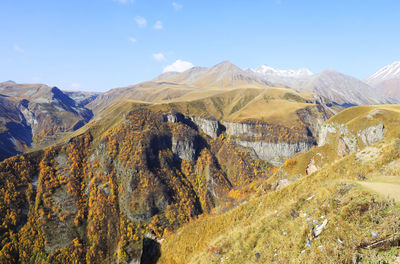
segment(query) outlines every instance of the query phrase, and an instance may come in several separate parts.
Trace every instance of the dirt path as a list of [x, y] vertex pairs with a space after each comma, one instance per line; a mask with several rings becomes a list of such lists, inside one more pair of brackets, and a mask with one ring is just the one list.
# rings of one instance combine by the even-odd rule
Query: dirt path
[[380, 194], [386, 197], [388, 197], [394, 199], [399, 202], [400, 202], [400, 184], [389, 183], [379, 182], [357, 182], [361, 185], [375, 191]]

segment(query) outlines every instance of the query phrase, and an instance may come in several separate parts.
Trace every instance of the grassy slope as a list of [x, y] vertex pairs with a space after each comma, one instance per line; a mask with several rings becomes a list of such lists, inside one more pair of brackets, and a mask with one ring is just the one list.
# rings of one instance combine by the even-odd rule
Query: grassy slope
[[202, 116], [207, 118], [222, 119], [228, 121], [240, 122], [250, 120], [254, 120], [266, 122], [277, 123], [290, 126], [298, 123], [298, 117], [295, 111], [314, 105], [306, 102], [311, 99], [311, 95], [306, 93], [298, 93], [293, 90], [284, 88], [240, 88], [201, 99], [195, 100], [173, 102], [169, 104], [161, 104], [155, 108], [160, 107], [164, 108], [169, 107], [188, 115]]
[[[229, 263], [347, 263], [356, 258], [363, 263], [377, 263], [380, 259], [393, 263], [400, 260], [398, 252], [387, 250], [379, 254], [377, 250], [365, 250], [359, 246], [400, 233], [400, 206], [387, 198], [385, 191], [391, 193], [390, 189], [385, 190], [360, 186], [359, 176], [371, 181], [390, 182], [394, 185], [400, 181], [400, 140], [394, 134], [398, 123], [398, 106], [373, 106], [350, 109], [329, 120], [337, 122], [341, 121], [356, 126], [364, 126], [355, 120], [364, 121], [364, 116], [377, 111], [388, 111], [388, 115], [382, 115], [377, 118], [386, 118], [385, 126], [387, 130], [386, 139], [368, 148], [375, 148], [377, 152], [372, 159], [366, 160], [362, 151], [344, 157], [334, 162], [330, 161], [318, 171], [308, 176], [304, 176], [295, 182], [278, 191], [272, 191], [255, 198], [227, 213], [199, 220], [184, 227], [176, 233], [166, 238], [162, 245], [160, 263], [218, 263], [223, 261]], [[322, 216], [330, 221], [319, 238], [312, 241], [310, 247], [305, 247], [312, 220], [322, 221]], [[310, 153], [296, 157], [298, 161], [309, 160]], [[373, 230], [380, 236], [376, 239], [370, 235]], [[327, 151], [328, 146], [313, 150]], [[299, 166], [299, 161], [292, 167]], [[351, 115], [358, 116], [354, 120]], [[314, 195], [313, 199], [305, 200]], [[255, 256], [259, 252], [259, 259]], [[287, 169], [288, 165], [283, 166]]]
[[[64, 137], [56, 143], [62, 143], [67, 141], [73, 137], [84, 133], [91, 127], [96, 126], [97, 128], [91, 130], [96, 132], [95, 138], [111, 128], [119, 124], [123, 121], [125, 115], [135, 108], [145, 106], [156, 111], [161, 110], [174, 110], [179, 111], [188, 116], [200, 116], [208, 118], [239, 122], [248, 120], [252, 120], [275, 123], [291, 126], [298, 124], [297, 110], [314, 105], [303, 102], [312, 99], [312, 95], [305, 93], [297, 94], [294, 90], [283, 88], [240, 88], [222, 92], [221, 90], [213, 89], [218, 94], [206, 97], [205, 89], [200, 97], [205, 97], [201, 99], [189, 101], [177, 101], [166, 103], [147, 103], [142, 101], [132, 100], [123, 100], [113, 104], [101, 112], [92, 120], [86, 125], [76, 131], [64, 134]], [[297, 101], [293, 100], [291, 95], [294, 95]], [[277, 114], [283, 112], [284, 116]], [[185, 97], [184, 100], [190, 99]]]

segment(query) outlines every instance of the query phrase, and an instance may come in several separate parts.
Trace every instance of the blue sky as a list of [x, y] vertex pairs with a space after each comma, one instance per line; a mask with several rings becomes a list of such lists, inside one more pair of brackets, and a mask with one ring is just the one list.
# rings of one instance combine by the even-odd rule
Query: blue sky
[[124, 86], [151, 79], [162, 73], [163, 69], [177, 60], [187, 61], [197, 66], [211, 66], [227, 59], [242, 68], [255, 67], [263, 64], [282, 69], [307, 67], [315, 73], [330, 68], [363, 79], [385, 65], [400, 59], [400, 1], [394, 0], [314, 0], [133, 0], [0, 0], [0, 81], [10, 80], [29, 83], [44, 83], [66, 89], [97, 91], [105, 91], [112, 88]]

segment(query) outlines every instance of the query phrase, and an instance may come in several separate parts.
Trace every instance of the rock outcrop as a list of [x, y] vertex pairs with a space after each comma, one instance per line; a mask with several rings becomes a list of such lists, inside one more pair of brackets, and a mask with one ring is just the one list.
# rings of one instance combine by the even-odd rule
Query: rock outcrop
[[299, 142], [295, 143], [277, 142], [277, 143], [261, 141], [250, 141], [236, 140], [237, 144], [243, 147], [247, 150], [256, 158], [258, 158], [268, 162], [275, 166], [281, 166], [285, 160], [291, 157], [295, 154], [299, 152], [306, 152], [314, 145], [313, 142]]
[[188, 138], [184, 137], [182, 138], [178, 138], [174, 136], [173, 138], [172, 136], [172, 152], [176, 155], [181, 159], [183, 160], [190, 161], [194, 160], [196, 153], [195, 138]]
[[[243, 149], [249, 152], [254, 157], [266, 161], [275, 166], [280, 166], [287, 159], [299, 152], [305, 152], [315, 145], [315, 135], [317, 135], [320, 129], [322, 121], [326, 120], [330, 116], [325, 113], [316, 115], [315, 111], [324, 111], [322, 110], [309, 109], [303, 113], [297, 113], [305, 120], [302, 122], [309, 122], [316, 126], [309, 129], [305, 127], [297, 129], [293, 129], [266, 123], [252, 122], [236, 122], [212, 120], [193, 116], [189, 118], [178, 112], [170, 112], [164, 116], [164, 122], [181, 123], [191, 126], [195, 129], [200, 130], [207, 135], [213, 138], [217, 137], [222, 133], [232, 137], [231, 140]], [[181, 159], [188, 161], [193, 160], [196, 154], [196, 150], [195, 139], [190, 139], [187, 137], [172, 138], [172, 151]], [[289, 135], [290, 140], [284, 140], [282, 135]], [[296, 137], [293, 141], [294, 135]]]
[[362, 141], [366, 147], [367, 146], [373, 144], [383, 139], [384, 135], [384, 126], [382, 123], [378, 124], [379, 125], [369, 127], [358, 132], [357, 135]]
[[318, 146], [322, 146], [328, 143], [330, 144], [337, 139], [337, 152], [338, 156], [342, 157], [352, 152], [359, 150], [361, 146], [361, 142], [364, 146], [368, 146], [377, 142], [384, 138], [384, 125], [381, 123], [366, 128], [358, 131], [354, 131], [350, 130], [348, 126], [343, 124], [333, 123], [325, 123], [321, 128], [319, 136]]
[[197, 117], [193, 116], [191, 119], [205, 134], [213, 138], [215, 138], [219, 136], [222, 132], [224, 130], [219, 121], [215, 120], [206, 119], [201, 117]]

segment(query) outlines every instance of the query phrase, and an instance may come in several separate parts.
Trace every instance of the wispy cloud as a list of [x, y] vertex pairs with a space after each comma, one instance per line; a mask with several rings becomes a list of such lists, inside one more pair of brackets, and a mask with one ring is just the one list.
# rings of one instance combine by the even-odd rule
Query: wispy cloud
[[165, 61], [166, 59], [163, 53], [156, 53], [152, 55], [154, 60], [161, 62], [161, 61]]
[[13, 46], [14, 51], [21, 53], [24, 53], [24, 49], [22, 49], [19, 45], [15, 44]]
[[172, 5], [174, 9], [178, 11], [179, 10], [183, 8], [183, 5], [176, 3], [178, 2], [173, 2]]
[[173, 63], [167, 66], [163, 69], [163, 73], [168, 72], [183, 72], [195, 66], [190, 62], [177, 59], [174, 63]]
[[130, 37], [129, 40], [130, 42], [135, 43], [137, 42], [136, 38], [132, 37]]
[[139, 27], [144, 28], [142, 27], [146, 27], [147, 23], [147, 21], [144, 17], [138, 16], [136, 16], [135, 19], [135, 21]]
[[114, 2], [118, 2], [123, 4], [132, 3], [135, 1], [133, 0], [113, 0]]
[[163, 29], [163, 23], [162, 22], [158, 20], [158, 22], [157, 20], [153, 27], [155, 29], [159, 30]]

